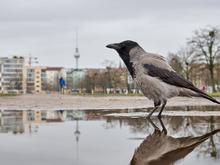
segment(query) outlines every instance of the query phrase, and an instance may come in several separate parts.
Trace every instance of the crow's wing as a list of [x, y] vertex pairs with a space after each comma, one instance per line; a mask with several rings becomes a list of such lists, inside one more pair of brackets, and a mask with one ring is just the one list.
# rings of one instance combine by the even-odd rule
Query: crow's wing
[[174, 71], [175, 72], [172, 68], [163, 57], [163, 56], [155, 54], [150, 53], [146, 53], [145, 55], [141, 57], [140, 62], [141, 65], [147, 64], [151, 64], [159, 68], [164, 69], [171, 71]]
[[156, 77], [162, 81], [168, 84], [173, 85], [179, 87], [188, 88], [193, 90], [196, 91], [198, 90], [191, 82], [186, 80], [180, 76], [175, 72], [171, 70], [169, 70], [162, 68], [156, 66], [152, 64], [143, 64], [143, 66], [145, 70], [149, 76]]
[[162, 60], [160, 61], [166, 62], [166, 59], [161, 55], [153, 53], [150, 53], [146, 52], [146, 53], [148, 57], [149, 59], [149, 57], [155, 59]]
[[156, 77], [162, 81], [168, 84], [173, 85], [178, 87], [187, 88], [197, 92], [200, 92], [200, 90], [195, 87], [191, 82], [186, 80], [175, 72], [170, 65], [166, 62], [164, 58], [157, 58], [162, 56], [158, 55], [152, 54], [151, 53], [147, 53], [145, 57], [144, 56], [141, 63], [144, 68], [144, 69], [149, 76]]

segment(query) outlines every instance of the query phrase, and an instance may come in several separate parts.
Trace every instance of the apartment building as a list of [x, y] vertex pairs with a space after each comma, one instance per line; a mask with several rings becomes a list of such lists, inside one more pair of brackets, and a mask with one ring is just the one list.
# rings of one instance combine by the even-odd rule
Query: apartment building
[[24, 63], [25, 65], [24, 59], [23, 57], [19, 57], [15, 56], [11, 58], [9, 57], [0, 57], [0, 92], [3, 93], [25, 93], [26, 91], [25, 85], [26, 85], [24, 74], [25, 70], [24, 69]]
[[61, 77], [65, 78], [65, 72], [63, 68], [61, 67], [47, 67], [37, 66], [33, 66], [31, 67], [26, 67], [27, 75], [27, 92], [30, 93], [40, 93], [48, 91], [58, 91], [59, 89], [59, 78]]
[[26, 68], [26, 77], [27, 77], [26, 81], [26, 85], [27, 93], [42, 93], [42, 92], [44, 89], [46, 85], [46, 78], [45, 71], [45, 67], [37, 66], [29, 66], [27, 67]]

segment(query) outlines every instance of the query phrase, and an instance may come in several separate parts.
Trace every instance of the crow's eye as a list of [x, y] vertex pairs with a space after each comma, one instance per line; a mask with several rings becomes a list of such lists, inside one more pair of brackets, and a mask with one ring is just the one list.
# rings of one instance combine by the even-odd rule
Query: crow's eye
[[125, 48], [126, 45], [123, 43], [122, 42], [120, 46], [122, 47], [120, 48]]

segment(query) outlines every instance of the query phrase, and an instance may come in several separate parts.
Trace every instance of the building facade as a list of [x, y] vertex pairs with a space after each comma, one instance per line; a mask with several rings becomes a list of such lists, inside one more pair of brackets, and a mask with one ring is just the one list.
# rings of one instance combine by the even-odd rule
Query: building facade
[[65, 78], [66, 80], [66, 73], [63, 67], [46, 67], [44, 71], [46, 80], [45, 78], [46, 83], [45, 90], [52, 91], [59, 91], [59, 80], [62, 76], [64, 80]]
[[24, 75], [25, 69], [24, 71], [24, 66], [25, 62], [23, 57], [19, 57], [15, 56], [11, 58], [7, 57], [1, 57], [0, 60], [0, 92], [3, 93], [25, 93], [26, 91], [26, 87], [25, 89], [26, 84]]
[[82, 83], [81, 85], [81, 83], [85, 76], [87, 71], [86, 69], [70, 69], [66, 72], [66, 76], [67, 88], [73, 90], [81, 90]]
[[26, 85], [27, 93], [42, 93], [45, 88], [46, 84], [46, 78], [45, 71], [45, 67], [35, 66], [28, 66], [30, 67], [26, 67], [26, 77], [27, 77], [26, 81]]
[[28, 67], [26, 68], [27, 72], [27, 92], [30, 93], [40, 93], [48, 91], [59, 91], [59, 80], [62, 76], [65, 80], [65, 73], [63, 68], [61, 67], [48, 67], [35, 66], [31, 67]]

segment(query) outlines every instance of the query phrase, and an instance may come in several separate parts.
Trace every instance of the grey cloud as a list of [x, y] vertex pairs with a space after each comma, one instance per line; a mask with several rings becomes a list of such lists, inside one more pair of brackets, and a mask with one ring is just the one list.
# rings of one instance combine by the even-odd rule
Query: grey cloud
[[185, 39], [191, 35], [193, 30], [208, 25], [219, 25], [218, 21], [220, 13], [220, 1], [216, 0], [168, 0], [164, 1], [160, 0], [151, 1], [147, 0], [58, 0], [0, 0], [0, 56], [4, 56], [14, 54], [28, 55], [29, 52], [39, 57], [41, 65], [56, 65], [70, 67], [74, 66], [74, 60], [73, 56], [75, 43], [74, 38], [75, 30], [77, 26], [79, 31], [80, 64], [81, 67], [100, 67], [102, 62], [106, 59], [114, 60], [118, 62], [119, 59], [115, 52], [106, 49], [105, 45], [111, 42], [116, 42], [127, 39], [132, 39], [138, 41], [146, 50], [160, 53], [165, 55], [169, 51], [174, 51], [185, 43]]
[[187, 0], [170, 0], [166, 1], [156, 0], [152, 1], [148, 0], [137, 0], [139, 1], [131, 0], [61, 0], [27, 0], [6, 0], [8, 1], [1, 0], [0, 13], [0, 21], [40, 21], [73, 20], [81, 20], [118, 19], [123, 19], [127, 18], [129, 19], [138, 17], [142, 15], [157, 15], [161, 13], [168, 13], [168, 14], [177, 12], [176, 14], [179, 15], [178, 12], [187, 12], [191, 10], [199, 9], [214, 8], [219, 9], [217, 7], [220, 3], [218, 0], [193, 0], [195, 1]]

